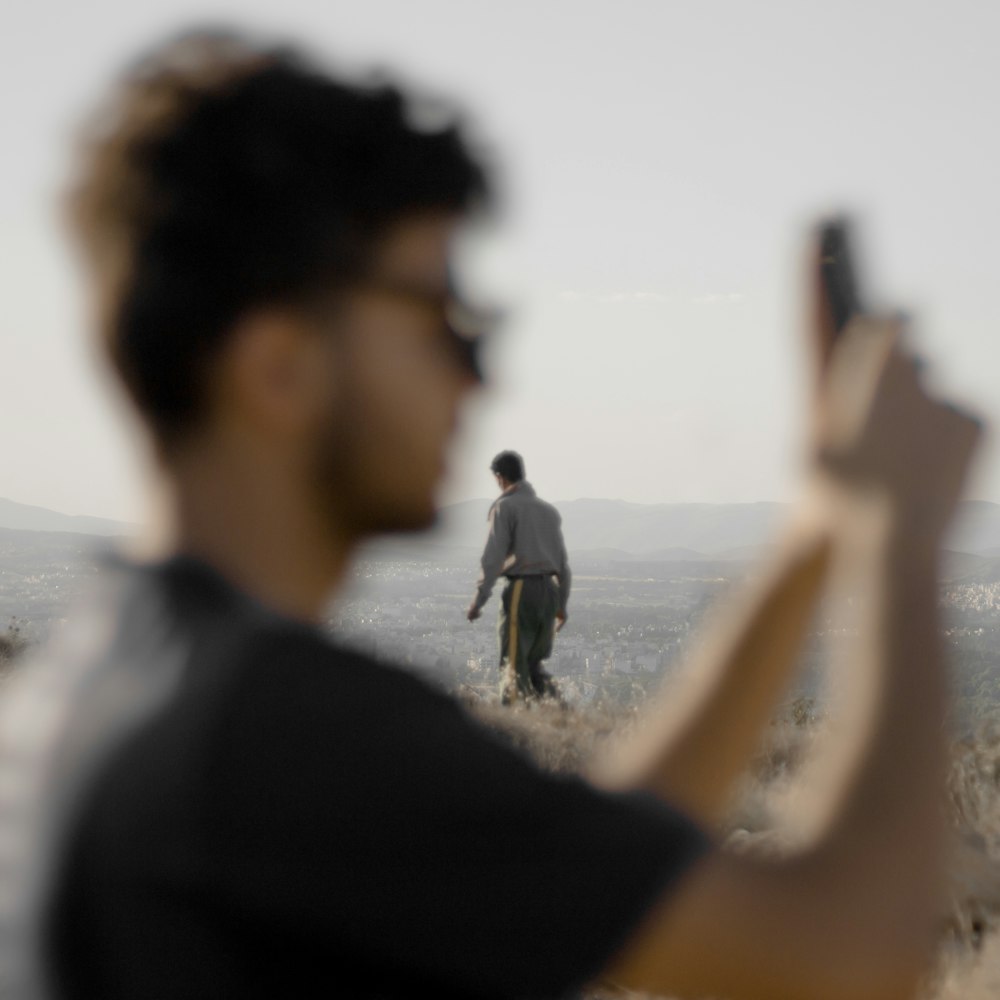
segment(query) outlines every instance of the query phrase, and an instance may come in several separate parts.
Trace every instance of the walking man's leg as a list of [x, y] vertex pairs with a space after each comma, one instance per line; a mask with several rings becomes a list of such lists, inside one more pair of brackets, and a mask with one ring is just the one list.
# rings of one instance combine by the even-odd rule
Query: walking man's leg
[[503, 704], [509, 704], [519, 698], [524, 699], [535, 696], [529, 666], [529, 654], [534, 638], [531, 628], [533, 617], [530, 610], [530, 602], [525, 601], [525, 579], [518, 578], [508, 582], [502, 594], [498, 624], [501, 678], [501, 699]]
[[543, 668], [542, 663], [551, 656], [555, 631], [556, 614], [558, 609], [558, 591], [552, 578], [545, 577], [535, 581], [537, 593], [533, 595], [532, 643], [527, 655], [532, 688], [535, 694], [540, 697], [550, 697], [562, 701], [556, 682], [548, 672]]

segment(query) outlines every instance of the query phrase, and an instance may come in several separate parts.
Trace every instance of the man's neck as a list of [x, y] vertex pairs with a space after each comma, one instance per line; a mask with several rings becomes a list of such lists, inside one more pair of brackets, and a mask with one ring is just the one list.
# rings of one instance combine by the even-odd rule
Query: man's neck
[[213, 567], [237, 587], [264, 604], [294, 619], [318, 621], [347, 571], [357, 540], [322, 516], [315, 503], [294, 488], [291, 477], [277, 475], [261, 476], [258, 469], [242, 468], [238, 460], [221, 463], [206, 456], [189, 455], [174, 463], [164, 482], [165, 504], [156, 547], [161, 554], [190, 554]]

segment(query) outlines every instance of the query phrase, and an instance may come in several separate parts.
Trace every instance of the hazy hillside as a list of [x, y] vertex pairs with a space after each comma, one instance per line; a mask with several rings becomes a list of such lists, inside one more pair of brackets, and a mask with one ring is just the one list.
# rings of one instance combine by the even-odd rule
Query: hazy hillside
[[[699, 554], [718, 555], [735, 548], [758, 545], [767, 540], [780, 519], [783, 505], [774, 503], [716, 505], [712, 504], [638, 504], [620, 500], [581, 499], [555, 503], [562, 516], [567, 546], [571, 551], [618, 550], [624, 554], [651, 556], [655, 553], [667, 558], [697, 558]], [[480, 548], [484, 539], [490, 500], [473, 500], [447, 507], [442, 511], [441, 526], [434, 534], [441, 543], [459, 547]]]
[[17, 503], [0, 497], [0, 528], [36, 531], [69, 532], [92, 535], [110, 536], [130, 534], [135, 528], [131, 525], [99, 517], [67, 515], [41, 507]]
[[[752, 559], [771, 540], [789, 506], [771, 502], [736, 504], [637, 504], [620, 500], [582, 499], [554, 503], [562, 515], [567, 545], [571, 552], [616, 554], [623, 559], [639, 557], [669, 561], [712, 557]], [[983, 501], [969, 501], [960, 505], [959, 516], [947, 544], [950, 550], [986, 556], [1000, 555], [1000, 505]], [[451, 505], [442, 510], [440, 525], [427, 540], [440, 550], [450, 548], [480, 550], [485, 537], [490, 500], [483, 499]]]
[[977, 555], [966, 552], [947, 551], [945, 555], [943, 570], [943, 578], [956, 584], [990, 584], [1000, 581], [1000, 554]]
[[[571, 553], [625, 560], [636, 557], [661, 561], [688, 561], [703, 558], [754, 559], [773, 537], [789, 507], [775, 502], [732, 504], [638, 504], [620, 500], [580, 499], [555, 503], [562, 516], [567, 545]], [[491, 499], [479, 499], [448, 506], [442, 509], [439, 526], [427, 535], [388, 540], [379, 547], [406, 551], [409, 555], [451, 560], [458, 550], [479, 553], [484, 542]], [[107, 519], [69, 515], [0, 498], [0, 528], [21, 530], [67, 532], [109, 536], [130, 534], [134, 526]], [[1000, 554], [1000, 505], [984, 501], [969, 501], [960, 505], [959, 516], [946, 547], [956, 552], [995, 558]]]

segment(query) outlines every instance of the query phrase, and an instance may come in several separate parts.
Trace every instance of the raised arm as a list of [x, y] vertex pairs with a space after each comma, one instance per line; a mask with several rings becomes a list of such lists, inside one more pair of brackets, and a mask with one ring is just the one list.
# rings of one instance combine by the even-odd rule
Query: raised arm
[[[892, 323], [867, 323], [853, 328], [835, 358], [824, 436], [825, 487], [836, 550], [848, 582], [868, 611], [861, 629], [862, 653], [841, 668], [855, 676], [853, 706], [838, 735], [840, 753], [823, 755], [820, 772], [810, 779], [812, 842], [793, 858], [775, 862], [715, 853], [696, 866], [677, 890], [661, 901], [608, 970], [611, 978], [632, 988], [689, 996], [712, 995], [760, 1000], [784, 997], [893, 1000], [912, 996], [929, 955], [941, 903], [944, 857], [942, 725], [946, 708], [946, 679], [937, 621], [937, 580], [939, 543], [957, 499], [977, 436], [977, 424], [925, 395], [912, 364], [894, 348]], [[670, 797], [675, 739], [664, 741], [663, 774], [654, 787]]]
[[[680, 807], [706, 827], [715, 824], [727, 807], [736, 778], [742, 775], [779, 698], [786, 691], [797, 664], [800, 648], [830, 565], [830, 525], [816, 475], [812, 475], [769, 565], [736, 599], [712, 615], [702, 631], [703, 644], [679, 681], [669, 685], [647, 715], [646, 724], [629, 744], [615, 747], [595, 765], [592, 776], [596, 782], [614, 788], [643, 787]], [[823, 294], [817, 244], [812, 265], [814, 311], [809, 324], [809, 339], [817, 370], [817, 410], [825, 388], [833, 335]], [[819, 453], [818, 441], [812, 441], [811, 452]]]

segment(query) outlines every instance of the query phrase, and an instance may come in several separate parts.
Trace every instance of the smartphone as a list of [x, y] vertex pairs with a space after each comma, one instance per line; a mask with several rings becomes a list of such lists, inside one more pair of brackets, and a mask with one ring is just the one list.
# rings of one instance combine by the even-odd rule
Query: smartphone
[[854, 264], [850, 250], [849, 225], [845, 219], [835, 219], [822, 224], [820, 238], [821, 277], [835, 332], [840, 334], [853, 317], [862, 311]]

